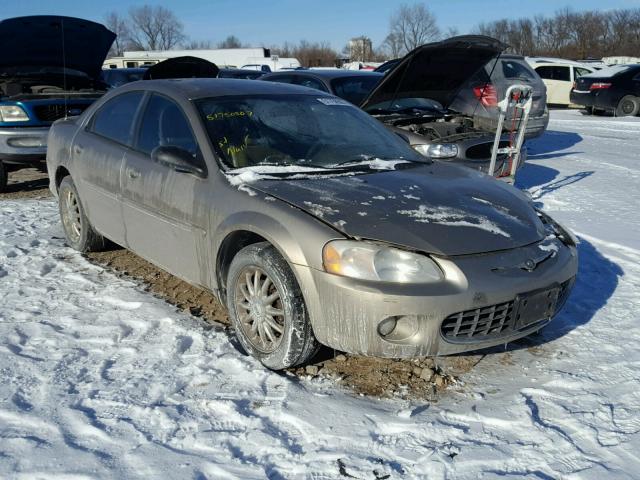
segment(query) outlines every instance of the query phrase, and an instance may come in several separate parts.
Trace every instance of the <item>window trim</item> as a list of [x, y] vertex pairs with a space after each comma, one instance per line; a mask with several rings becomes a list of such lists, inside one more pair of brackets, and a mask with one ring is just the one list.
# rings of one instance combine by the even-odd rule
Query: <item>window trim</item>
[[99, 133], [94, 130], [94, 126], [96, 118], [110, 102], [129, 94], [141, 93], [142, 97], [139, 102], [133, 117], [129, 133], [131, 137], [130, 141], [134, 139], [136, 134], [136, 127], [142, 106], [145, 104], [145, 99], [148, 93], [144, 90], [128, 90], [128, 91], [120, 93], [108, 99], [93, 112], [86, 124], [84, 129], [86, 132], [111, 142], [117, 145], [131, 149], [132, 148], [131, 144], [123, 143], [115, 139], [106, 136]]

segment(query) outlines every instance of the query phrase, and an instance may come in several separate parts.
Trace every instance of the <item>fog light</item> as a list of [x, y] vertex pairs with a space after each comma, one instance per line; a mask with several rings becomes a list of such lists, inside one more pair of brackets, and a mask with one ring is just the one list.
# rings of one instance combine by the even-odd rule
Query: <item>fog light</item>
[[16, 138], [11, 138], [7, 141], [8, 145], [14, 147], [23, 148], [46, 147], [46, 140], [42, 138], [38, 137], [14, 137]]
[[393, 332], [396, 327], [397, 323], [397, 317], [390, 317], [381, 321], [378, 326], [377, 329], [380, 336], [385, 337], [389, 335]]

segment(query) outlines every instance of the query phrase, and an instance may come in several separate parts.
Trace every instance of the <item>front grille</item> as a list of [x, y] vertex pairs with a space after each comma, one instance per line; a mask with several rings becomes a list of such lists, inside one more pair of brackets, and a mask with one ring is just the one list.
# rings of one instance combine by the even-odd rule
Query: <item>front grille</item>
[[[508, 336], [516, 332], [515, 324], [516, 320], [513, 316], [515, 301], [506, 302], [485, 307], [468, 310], [451, 315], [442, 322], [441, 333], [445, 340], [454, 343], [467, 343], [493, 340]], [[575, 276], [561, 284], [554, 315], [561, 309], [568, 297], [575, 281]], [[525, 328], [528, 330], [537, 325], [542, 326], [548, 321], [545, 319], [533, 325], [529, 325]]]
[[444, 320], [441, 327], [441, 332], [445, 339], [458, 342], [488, 340], [493, 338], [500, 337], [505, 331], [512, 332], [514, 319], [512, 315], [515, 301], [511, 301], [491, 306], [474, 309], [461, 312], [451, 315]]
[[52, 122], [66, 116], [70, 116], [79, 115], [89, 106], [85, 104], [48, 104], [46, 105], [38, 105], [33, 107], [34, 113], [40, 121], [48, 122]]

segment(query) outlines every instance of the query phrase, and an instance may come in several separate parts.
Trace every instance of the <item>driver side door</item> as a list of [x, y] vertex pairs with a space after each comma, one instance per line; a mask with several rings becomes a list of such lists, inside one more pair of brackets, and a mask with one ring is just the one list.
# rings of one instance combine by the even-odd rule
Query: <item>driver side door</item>
[[152, 153], [158, 146], [175, 146], [190, 152], [194, 163], [206, 170], [198, 145], [186, 115], [176, 102], [163, 95], [152, 93], [147, 97], [133, 146], [125, 155], [122, 171], [122, 201], [127, 243], [132, 250], [144, 258], [193, 284], [206, 285], [209, 272], [206, 246], [208, 209], [206, 203], [208, 183], [205, 172], [204, 177], [176, 171], [173, 167], [153, 160]]

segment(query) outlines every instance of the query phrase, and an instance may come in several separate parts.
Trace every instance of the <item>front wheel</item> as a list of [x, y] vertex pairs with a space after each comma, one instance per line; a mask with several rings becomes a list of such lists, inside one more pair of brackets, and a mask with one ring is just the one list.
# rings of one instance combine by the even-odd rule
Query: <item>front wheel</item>
[[615, 112], [616, 116], [633, 116], [637, 115], [640, 111], [640, 99], [637, 97], [631, 95], [627, 95], [620, 100], [617, 107]]
[[238, 339], [245, 351], [258, 359], [268, 368], [278, 370], [305, 363], [316, 353], [319, 345], [314, 337], [300, 288], [287, 262], [271, 244], [263, 242], [244, 247], [234, 258], [231, 264], [227, 280], [227, 306]]
[[8, 182], [8, 174], [7, 170], [2, 161], [0, 161], [0, 193], [5, 192]]
[[103, 249], [105, 245], [105, 239], [94, 230], [87, 217], [81, 202], [76, 188], [70, 176], [66, 176], [62, 181], [58, 191], [59, 211], [67, 243], [73, 248], [81, 252], [97, 251]]

